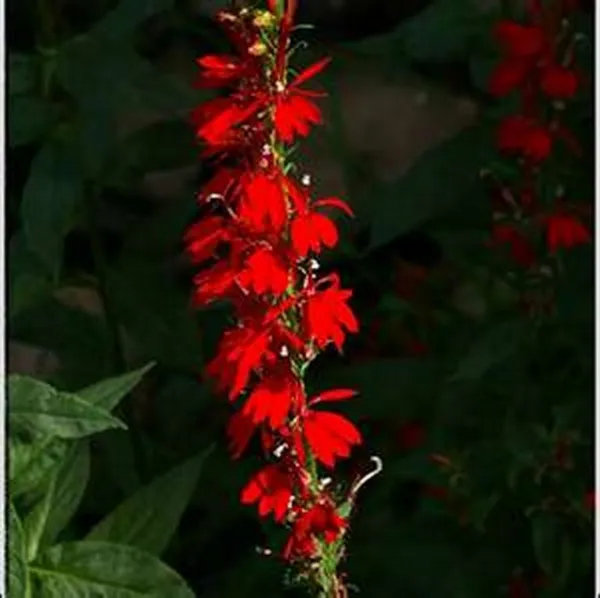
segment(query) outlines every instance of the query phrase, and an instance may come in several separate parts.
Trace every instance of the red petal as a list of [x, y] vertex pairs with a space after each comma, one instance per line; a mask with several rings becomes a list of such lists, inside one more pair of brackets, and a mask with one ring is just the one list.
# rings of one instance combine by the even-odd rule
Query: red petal
[[326, 57], [308, 67], [299, 74], [294, 80], [289, 87], [294, 87], [300, 85], [320, 72], [325, 69], [332, 59], [330, 57]]

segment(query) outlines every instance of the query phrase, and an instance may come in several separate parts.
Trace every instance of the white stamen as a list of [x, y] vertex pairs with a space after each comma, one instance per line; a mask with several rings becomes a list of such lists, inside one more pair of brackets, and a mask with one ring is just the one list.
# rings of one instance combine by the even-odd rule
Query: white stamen
[[209, 202], [220, 200], [218, 201], [224, 200], [224, 196], [220, 194], [216, 193], [211, 193], [206, 197], [206, 201]]
[[288, 357], [289, 355], [289, 351], [288, 347], [284, 345], [284, 346], [281, 347], [280, 352], [280, 356], [283, 357]]
[[301, 181], [302, 185], [307, 186], [307, 187], [311, 185], [311, 179], [310, 175], [306, 174], [305, 174], [301, 177]]
[[328, 477], [324, 478], [323, 478], [320, 483], [321, 483], [321, 487], [323, 488], [327, 487], [332, 481], [332, 478]]
[[312, 258], [309, 262], [309, 268], [314, 271], [318, 270], [320, 268], [320, 264], [319, 263], [316, 259]]
[[261, 152], [263, 156], [267, 156], [271, 155], [271, 148], [268, 144], [264, 144], [262, 148], [262, 152]]
[[285, 86], [281, 81], [277, 81], [275, 84], [275, 89], [277, 93], [283, 93], [285, 90]]

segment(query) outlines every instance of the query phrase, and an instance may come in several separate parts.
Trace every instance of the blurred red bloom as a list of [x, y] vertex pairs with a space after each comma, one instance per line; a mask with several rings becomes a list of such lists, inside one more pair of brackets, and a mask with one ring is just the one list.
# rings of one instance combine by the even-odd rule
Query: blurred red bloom
[[550, 98], [563, 99], [570, 99], [576, 94], [578, 86], [578, 79], [576, 74], [571, 70], [559, 65], [550, 65], [542, 71], [540, 86], [543, 92]]
[[588, 230], [579, 219], [574, 216], [562, 213], [557, 213], [545, 217], [547, 246], [549, 251], [554, 252], [561, 248], [568, 249], [591, 241], [591, 236]]
[[508, 223], [496, 223], [493, 228], [492, 235], [492, 245], [509, 245], [510, 255], [516, 263], [526, 268], [532, 266], [535, 262], [535, 253], [531, 244], [527, 238], [514, 226]]

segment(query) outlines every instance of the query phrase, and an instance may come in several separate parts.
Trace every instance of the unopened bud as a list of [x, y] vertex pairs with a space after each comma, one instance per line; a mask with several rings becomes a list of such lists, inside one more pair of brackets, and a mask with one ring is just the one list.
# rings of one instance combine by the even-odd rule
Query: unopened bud
[[248, 50], [249, 53], [254, 56], [260, 56], [264, 55], [267, 51], [267, 47], [261, 42], [255, 42]]
[[274, 15], [268, 11], [261, 10], [256, 12], [256, 15], [252, 23], [258, 28], [265, 28], [269, 27], [274, 23], [275, 19]]

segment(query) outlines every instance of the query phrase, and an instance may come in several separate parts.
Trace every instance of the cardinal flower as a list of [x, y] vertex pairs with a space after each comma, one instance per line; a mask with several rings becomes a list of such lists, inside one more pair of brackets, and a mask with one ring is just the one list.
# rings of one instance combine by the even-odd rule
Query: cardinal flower
[[275, 520], [281, 522], [285, 517], [292, 494], [291, 484], [287, 474], [277, 465], [268, 465], [259, 471], [248, 483], [241, 492], [241, 503], [248, 505], [257, 502], [260, 516], [264, 517], [272, 512]]
[[196, 223], [189, 228], [185, 236], [184, 240], [187, 244], [187, 251], [193, 262], [200, 263], [210, 258], [214, 253], [218, 246], [229, 238], [227, 223], [224, 218], [216, 216], [207, 218]]
[[559, 248], [569, 249], [578, 245], [590, 242], [591, 238], [589, 231], [577, 217], [563, 213], [557, 213], [545, 217], [547, 245], [550, 252], [556, 252]]
[[508, 223], [499, 223], [494, 226], [492, 236], [492, 245], [508, 245], [511, 256], [516, 263], [526, 268], [531, 267], [535, 262], [535, 253], [528, 239], [514, 226]]
[[288, 266], [284, 260], [268, 248], [262, 247], [255, 251], [247, 258], [243, 272], [239, 275], [238, 280], [243, 288], [250, 288], [256, 293], [260, 295], [267, 293], [272, 293], [278, 295], [282, 294], [288, 286], [290, 279], [290, 275]]
[[276, 357], [270, 349], [269, 331], [257, 329], [250, 327], [240, 327], [226, 332], [220, 341], [217, 354], [207, 367], [207, 372], [209, 376], [217, 380], [219, 390], [229, 389], [229, 400], [235, 399], [247, 384], [253, 370], [257, 369], [267, 359]]
[[333, 468], [337, 457], [348, 457], [352, 446], [360, 444], [362, 440], [360, 432], [349, 420], [342, 416], [331, 412], [307, 410], [304, 422], [304, 430], [307, 442], [316, 458], [327, 467]]
[[317, 254], [321, 252], [321, 245], [332, 249], [338, 242], [338, 233], [336, 225], [331, 219], [314, 210], [321, 206], [334, 206], [342, 210], [352, 217], [352, 212], [345, 202], [337, 198], [327, 198], [314, 202], [309, 208], [307, 203], [305, 209], [295, 217], [291, 225], [291, 240], [293, 249], [299, 257], [306, 257], [310, 250]]
[[317, 550], [317, 539], [325, 541], [328, 545], [336, 541], [347, 527], [347, 521], [338, 514], [333, 504], [326, 503], [313, 505], [309, 510], [298, 515], [294, 523], [290, 537], [283, 551], [284, 558], [310, 558]]
[[287, 365], [266, 373], [263, 378], [253, 390], [249, 396], [243, 408], [243, 413], [250, 418], [256, 424], [260, 424], [267, 419], [272, 429], [279, 429], [285, 421], [294, 400], [303, 394], [299, 381], [293, 376]]
[[540, 162], [547, 158], [551, 151], [552, 147], [552, 139], [547, 129], [537, 124], [532, 120], [520, 115], [508, 117], [502, 121], [498, 129], [497, 136], [497, 141], [499, 149], [511, 153], [519, 153], [536, 162]]
[[571, 70], [559, 65], [550, 65], [542, 71], [540, 85], [541, 89], [548, 97], [558, 99], [570, 99], [576, 94], [578, 86], [578, 79], [576, 74]]
[[198, 59], [197, 63], [203, 70], [199, 76], [195, 86], [202, 88], [216, 88], [233, 84], [248, 72], [248, 66], [242, 62], [239, 58], [229, 55], [207, 55]]
[[278, 134], [284, 142], [291, 143], [296, 136], [306, 136], [312, 124], [320, 124], [322, 120], [321, 112], [318, 106], [309, 98], [322, 97], [324, 94], [301, 89], [301, 85], [324, 69], [331, 60], [327, 58], [314, 64], [303, 71], [286, 87], [280, 82], [276, 91], [274, 124]]
[[239, 216], [243, 222], [257, 232], [271, 232], [279, 235], [287, 222], [287, 206], [281, 183], [275, 176], [269, 176], [263, 173], [254, 175], [246, 175], [242, 181], [243, 196], [240, 203]]
[[231, 416], [227, 426], [227, 435], [229, 439], [229, 448], [233, 459], [238, 459], [245, 450], [256, 428], [256, 426], [252, 419], [242, 412], [237, 412]]
[[314, 341], [319, 348], [324, 348], [332, 341], [340, 352], [345, 339], [345, 330], [356, 333], [359, 327], [358, 321], [347, 303], [348, 299], [352, 296], [352, 291], [339, 288], [339, 282], [336, 277], [333, 285], [326, 290], [314, 292], [307, 300], [304, 316], [304, 325], [307, 336]]

